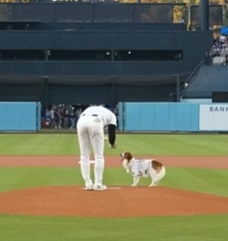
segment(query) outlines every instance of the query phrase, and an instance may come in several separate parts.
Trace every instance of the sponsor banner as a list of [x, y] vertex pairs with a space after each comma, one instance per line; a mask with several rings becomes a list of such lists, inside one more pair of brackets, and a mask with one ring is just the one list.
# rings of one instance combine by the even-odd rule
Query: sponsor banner
[[228, 104], [209, 104], [207, 105], [200, 105], [199, 112], [199, 130], [202, 131], [228, 131]]

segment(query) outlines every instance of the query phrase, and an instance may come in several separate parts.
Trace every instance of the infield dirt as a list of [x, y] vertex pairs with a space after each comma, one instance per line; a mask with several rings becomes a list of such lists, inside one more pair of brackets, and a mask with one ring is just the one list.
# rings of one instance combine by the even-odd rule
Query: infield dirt
[[[146, 216], [187, 215], [217, 214], [228, 213], [228, 198], [211, 195], [206, 194], [163, 187], [150, 188], [146, 187], [138, 187], [134, 188], [123, 186], [116, 189], [109, 189], [106, 191], [86, 191], [81, 188], [83, 187], [67, 186], [59, 187], [43, 187], [28, 189], [8, 191], [0, 193], [0, 214], [29, 215], [66, 216], [113, 217], [142, 217]], [[74, 156], [0, 156], [0, 166], [17, 167], [78, 167], [79, 158]], [[227, 157], [166, 157], [156, 157], [167, 166], [185, 167], [218, 168], [228, 168], [228, 164]], [[120, 160], [115, 157], [106, 157], [106, 168], [111, 167], [120, 167]]]

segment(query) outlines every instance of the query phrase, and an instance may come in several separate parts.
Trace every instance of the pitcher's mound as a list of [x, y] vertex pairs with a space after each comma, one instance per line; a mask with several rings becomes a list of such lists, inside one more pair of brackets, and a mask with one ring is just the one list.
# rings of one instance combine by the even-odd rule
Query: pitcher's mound
[[86, 191], [79, 187], [46, 187], [42, 188], [37, 188], [0, 193], [0, 214], [7, 214], [34, 215], [65, 216], [110, 217], [132, 217], [178, 215], [216, 214], [228, 213], [228, 198], [221, 197], [193, 192], [160, 187], [155, 188], [141, 187], [134, 188], [126, 187], [109, 189], [105, 191]]

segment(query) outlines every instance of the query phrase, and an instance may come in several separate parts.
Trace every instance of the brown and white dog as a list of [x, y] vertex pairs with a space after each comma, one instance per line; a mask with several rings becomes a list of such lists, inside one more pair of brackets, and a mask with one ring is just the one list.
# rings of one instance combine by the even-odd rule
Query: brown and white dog
[[121, 154], [120, 154], [122, 162], [122, 166], [123, 166], [125, 170], [133, 176], [133, 182], [131, 186], [137, 186], [139, 182], [141, 177], [150, 177], [151, 179], [151, 183], [148, 187], [153, 187], [158, 186], [160, 181], [166, 174], [166, 170], [163, 164], [160, 162], [156, 160], [152, 159], [144, 159], [139, 160], [135, 159], [131, 153], [127, 151], [126, 151]]

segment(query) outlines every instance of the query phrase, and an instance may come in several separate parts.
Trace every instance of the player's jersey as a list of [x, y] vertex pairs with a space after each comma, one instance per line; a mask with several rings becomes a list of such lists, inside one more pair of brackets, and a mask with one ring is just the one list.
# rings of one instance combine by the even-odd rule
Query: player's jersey
[[137, 160], [135, 159], [131, 161], [130, 168], [131, 173], [135, 176], [147, 177], [148, 176], [148, 172], [150, 163], [150, 160]]
[[112, 112], [108, 109], [102, 106], [89, 106], [85, 111], [81, 113], [82, 117], [84, 115], [97, 115], [102, 118], [104, 125], [105, 126], [112, 125], [110, 124], [117, 126], [117, 119], [114, 113]]

